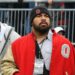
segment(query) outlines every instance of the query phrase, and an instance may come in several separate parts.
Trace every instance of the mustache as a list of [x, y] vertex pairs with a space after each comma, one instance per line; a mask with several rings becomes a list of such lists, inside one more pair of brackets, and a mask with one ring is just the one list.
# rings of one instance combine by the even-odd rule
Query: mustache
[[41, 25], [42, 24], [47, 24], [47, 25], [49, 24], [45, 21], [43, 21], [39, 24]]

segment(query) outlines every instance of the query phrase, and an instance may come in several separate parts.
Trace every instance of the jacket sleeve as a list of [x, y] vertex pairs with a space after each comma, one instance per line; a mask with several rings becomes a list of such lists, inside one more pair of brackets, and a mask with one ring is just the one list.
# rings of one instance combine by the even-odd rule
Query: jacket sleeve
[[6, 24], [4, 24], [6, 28], [6, 32], [5, 33], [6, 39], [8, 35], [11, 29], [13, 30], [11, 32], [9, 38], [10, 43], [12, 43], [21, 36], [14, 30], [14, 28]]
[[70, 44], [70, 53], [69, 58], [66, 59], [65, 57], [65, 71], [66, 75], [75, 75], [75, 53], [74, 48], [72, 44]]
[[2, 59], [1, 62], [1, 71], [2, 75], [13, 75], [14, 73], [19, 71], [14, 62], [14, 59], [12, 54], [11, 45], [7, 50], [7, 51], [5, 55]]
[[20, 37], [21, 37], [18, 33], [13, 30], [12, 31], [9, 38], [10, 38], [10, 42], [12, 43], [17, 39]]

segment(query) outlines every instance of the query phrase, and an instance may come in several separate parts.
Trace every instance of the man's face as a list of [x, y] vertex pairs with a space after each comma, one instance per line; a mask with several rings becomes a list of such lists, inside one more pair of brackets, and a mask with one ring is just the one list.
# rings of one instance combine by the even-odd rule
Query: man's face
[[61, 31], [59, 31], [58, 34], [65, 36], [65, 32]]
[[35, 31], [37, 31], [41, 33], [45, 33], [48, 32], [50, 27], [51, 27], [50, 23], [50, 19], [48, 15], [44, 13], [42, 13], [38, 15], [33, 19], [32, 25]]

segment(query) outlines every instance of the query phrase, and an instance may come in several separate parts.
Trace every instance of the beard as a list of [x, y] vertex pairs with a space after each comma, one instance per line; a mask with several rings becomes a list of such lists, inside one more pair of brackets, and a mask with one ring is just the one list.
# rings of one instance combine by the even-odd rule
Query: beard
[[44, 26], [38, 25], [38, 26], [33, 24], [33, 28], [36, 29], [34, 30], [42, 34], [48, 33], [48, 32], [51, 27], [52, 26]]

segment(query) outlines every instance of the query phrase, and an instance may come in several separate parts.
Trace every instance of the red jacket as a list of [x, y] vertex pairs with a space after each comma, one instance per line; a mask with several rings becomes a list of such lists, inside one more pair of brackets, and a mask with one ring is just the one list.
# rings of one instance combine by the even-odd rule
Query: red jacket
[[[75, 68], [74, 53], [74, 49], [70, 42], [65, 38], [55, 33], [53, 35], [52, 45], [53, 43], [52, 52], [50, 67], [50, 71], [49, 75], [67, 75], [66, 73], [68, 73], [68, 75], [74, 75], [75, 75]], [[19, 69], [19, 72], [14, 73], [14, 75], [33, 75], [34, 67], [35, 52], [35, 39], [33, 33], [32, 33], [28, 34], [29, 35], [23, 37], [19, 39], [15, 42], [12, 44], [12, 50], [14, 58], [16, 64], [18, 69]], [[67, 49], [66, 47], [67, 45]]]

